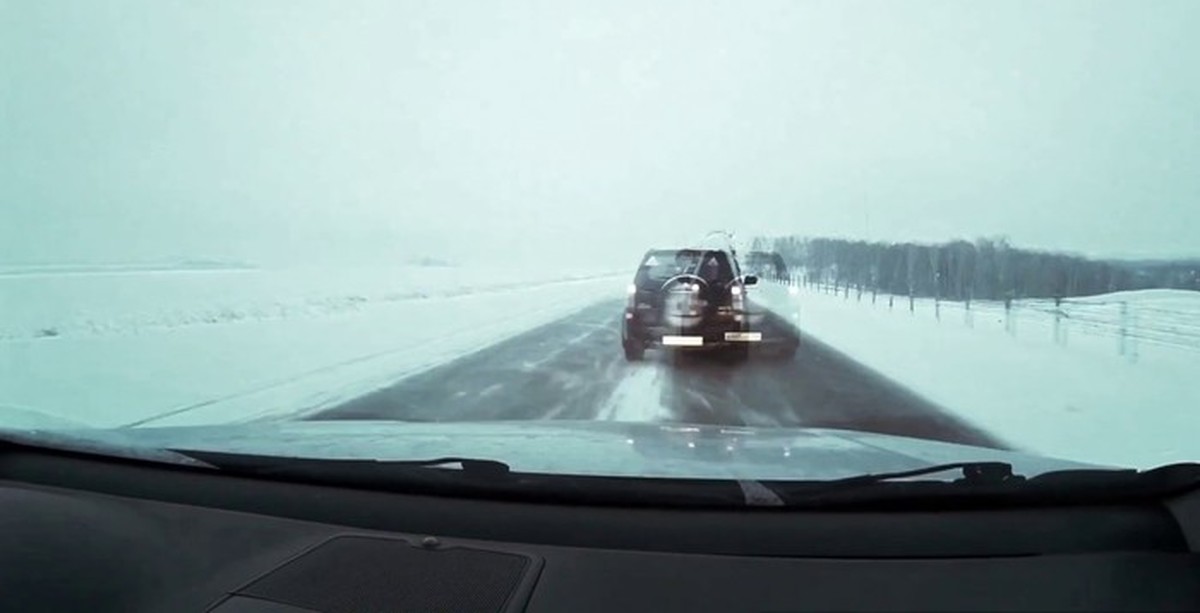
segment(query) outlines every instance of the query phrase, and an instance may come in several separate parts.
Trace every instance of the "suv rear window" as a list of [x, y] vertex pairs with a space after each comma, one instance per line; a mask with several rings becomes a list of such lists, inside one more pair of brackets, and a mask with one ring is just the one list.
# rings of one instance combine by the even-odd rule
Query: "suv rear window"
[[720, 251], [709, 251], [689, 249], [681, 250], [658, 250], [647, 253], [636, 274], [635, 283], [639, 288], [656, 288], [669, 279], [680, 274], [694, 274], [709, 282], [727, 282], [733, 279], [733, 271], [726, 254]]

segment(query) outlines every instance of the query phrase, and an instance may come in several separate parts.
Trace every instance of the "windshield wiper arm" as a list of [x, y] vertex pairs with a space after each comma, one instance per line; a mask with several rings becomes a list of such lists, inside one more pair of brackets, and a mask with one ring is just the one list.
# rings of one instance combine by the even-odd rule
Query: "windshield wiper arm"
[[431, 459], [415, 460], [374, 461], [389, 466], [405, 466], [435, 468], [447, 467], [457, 465], [466, 473], [472, 476], [489, 477], [503, 477], [512, 473], [509, 465], [498, 460], [460, 457], [443, 457]]
[[215, 467], [191, 455], [167, 449], [139, 445], [136, 440], [114, 432], [96, 429], [61, 430], [12, 430], [0, 428], [0, 451], [7, 445], [38, 449], [46, 449], [69, 453], [128, 460], [153, 462], [210, 469]]
[[[951, 488], [955, 491], [1003, 488], [1016, 484], [1023, 484], [1028, 481], [1025, 476], [1014, 474], [1012, 464], [995, 461], [976, 461], [940, 464], [902, 471], [867, 474], [841, 479], [764, 484], [781, 495], [789, 505], [823, 501], [832, 497], [856, 500], [865, 496], [872, 499], [882, 494], [880, 487], [889, 486], [884, 489], [890, 495], [913, 488], [920, 488], [927, 493], [929, 487]], [[900, 481], [909, 478], [946, 472], [960, 470], [961, 477], [952, 481], [932, 480]]]
[[509, 465], [498, 460], [461, 457], [446, 457], [412, 460], [397, 460], [289, 457], [285, 456], [269, 456], [190, 450], [171, 450], [177, 453], [202, 461], [219, 469], [235, 472], [266, 475], [304, 471], [313, 469], [358, 470], [369, 471], [405, 469], [441, 469], [459, 466], [464, 477], [503, 478], [512, 473]]
[[942, 464], [903, 471], [867, 474], [847, 478], [824, 481], [820, 485], [836, 488], [846, 486], [868, 485], [888, 481], [960, 470], [963, 476], [953, 482], [975, 485], [991, 485], [1026, 481], [1025, 476], [1014, 474], [1012, 465], [1006, 462], [990, 461], [979, 461], [977, 462], [963, 462]]
[[[1143, 498], [1159, 498], [1170, 493], [1186, 491], [1200, 486], [1200, 464], [1192, 463], [1173, 464], [1143, 471], [1124, 468], [1080, 468], [1051, 471], [1031, 477], [1015, 474], [1011, 465], [1004, 462], [964, 462], [935, 465], [911, 470], [864, 475], [829, 481], [810, 481], [764, 484], [781, 495], [788, 507], [870, 506], [876, 508], [890, 504], [908, 508], [942, 508], [947, 504], [995, 504], [998, 500], [1007, 503], [1079, 503], [1083, 501], [1099, 502]], [[906, 479], [955, 470], [961, 471], [962, 477], [953, 480]]]
[[[463, 497], [487, 497], [575, 504], [620, 504], [737, 507], [762, 504], [779, 505], [781, 501], [765, 492], [746, 492], [744, 483], [731, 480], [690, 480], [527, 473], [514, 472], [509, 465], [499, 460], [452, 456], [416, 460], [332, 459], [259, 455], [186, 449], [172, 450], [205, 462], [232, 476], [361, 488], [367, 489]], [[768, 498], [765, 502], [752, 495]]]

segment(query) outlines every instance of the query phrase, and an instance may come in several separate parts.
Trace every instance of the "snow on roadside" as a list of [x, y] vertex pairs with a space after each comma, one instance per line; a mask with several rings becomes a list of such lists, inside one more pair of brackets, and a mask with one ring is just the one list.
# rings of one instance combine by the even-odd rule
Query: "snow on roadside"
[[[1200, 347], [1180, 340], [1187, 323], [1200, 319], [1200, 292], [1157, 292], [1102, 296], [1072, 306], [1078, 321], [1056, 317], [1041, 304], [1017, 304], [1015, 326], [1006, 328], [1002, 307], [977, 303], [969, 316], [959, 304], [943, 303], [939, 320], [930, 301], [919, 301], [913, 314], [899, 296], [890, 310], [885, 295], [872, 304], [869, 293], [859, 300], [808, 289], [791, 296], [785, 286], [766, 284], [754, 290], [753, 299], [774, 310], [799, 310], [799, 329], [1018, 447], [1036, 453], [1085, 462], [1146, 468], [1172, 462], [1200, 460], [1200, 413]], [[1120, 354], [1120, 339], [1111, 333], [1119, 311], [1110, 306], [1123, 301], [1143, 302], [1137, 320], [1145, 327], [1177, 330], [1170, 343], [1134, 341]], [[1108, 305], [1103, 318], [1086, 305]], [[1077, 313], [1089, 311], [1090, 323]]]
[[103, 269], [75, 268], [49, 273], [42, 269], [0, 276], [0, 342], [17, 339], [158, 333], [161, 329], [236, 322], [322, 317], [359, 311], [372, 304], [451, 297], [482, 292], [524, 289], [534, 284], [591, 278], [613, 272], [602, 269], [564, 271], [559, 268], [412, 266], [393, 266], [272, 269], [235, 268], [191, 269]]
[[[507, 275], [459, 270], [453, 283], [442, 283], [440, 294], [414, 300], [364, 300], [354, 309], [306, 312], [306, 316], [224, 320], [198, 325], [138, 326], [114, 329], [107, 334], [66, 334], [45, 338], [17, 338], [0, 341], [0, 404], [37, 412], [49, 419], [66, 419], [94, 426], [211, 424], [291, 415], [365, 393], [395, 380], [564, 316], [604, 298], [619, 295], [625, 274], [561, 282], [536, 278], [537, 271], [508, 271]], [[60, 314], [80, 305], [116, 313], [130, 304], [178, 304], [182, 310], [217, 301], [268, 295], [287, 283], [259, 277], [265, 288], [227, 276], [207, 277], [200, 286], [177, 293], [180, 283], [169, 275], [161, 286], [145, 282], [106, 292], [94, 284], [54, 284], [65, 301], [76, 296], [74, 305], [47, 304], [47, 313]], [[387, 282], [382, 289], [366, 288], [367, 274], [355, 279], [328, 277], [327, 295], [352, 284], [377, 297], [407, 288]], [[6, 309], [16, 301], [53, 300], [54, 291], [31, 297], [9, 291], [0, 296]], [[293, 297], [316, 292], [322, 279], [292, 282]], [[471, 292], [466, 283], [502, 280]], [[38, 311], [26, 304], [23, 315]]]

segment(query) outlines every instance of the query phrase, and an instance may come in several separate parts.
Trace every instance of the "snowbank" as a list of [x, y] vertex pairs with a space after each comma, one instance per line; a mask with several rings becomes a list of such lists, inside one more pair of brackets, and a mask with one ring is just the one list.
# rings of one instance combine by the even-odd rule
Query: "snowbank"
[[610, 276], [579, 270], [564, 281], [562, 271], [406, 267], [369, 269], [128, 273], [124, 274], [17, 276], [0, 279], [0, 302], [5, 336], [0, 339], [0, 404], [96, 426], [220, 423], [283, 415], [347, 399], [389, 383], [399, 376], [424, 369], [558, 318], [605, 297], [619, 294], [627, 275]]
[[961, 304], [943, 302], [938, 310], [930, 300], [918, 300], [912, 313], [905, 298], [897, 297], [890, 309], [887, 296], [833, 295], [810, 287], [790, 296], [786, 287], [769, 284], [755, 290], [754, 298], [776, 310], [798, 308], [800, 329], [1018, 447], [1037, 453], [1085, 462], [1141, 467], [1200, 460], [1200, 309], [1200, 293], [1176, 291], [1129, 292], [1068, 301], [1056, 308], [1053, 301], [1018, 302], [1007, 317], [1002, 304], [976, 302], [969, 314]]
[[104, 268], [42, 267], [0, 274], [0, 340], [67, 336], [128, 335], [179, 327], [248, 321], [327, 317], [334, 314], [355, 312], [373, 304], [450, 297], [481, 292], [526, 289], [532, 285], [595, 277], [612, 272], [604, 269], [563, 270], [562, 266], [546, 268], [417, 266], [397, 266], [278, 269], [217, 269], [108, 267]]

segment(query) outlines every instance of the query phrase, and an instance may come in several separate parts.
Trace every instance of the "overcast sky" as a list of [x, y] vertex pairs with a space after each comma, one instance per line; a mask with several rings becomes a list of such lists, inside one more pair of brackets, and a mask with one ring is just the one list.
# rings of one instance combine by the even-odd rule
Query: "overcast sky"
[[571, 254], [616, 253], [626, 262], [648, 247], [678, 243], [711, 229], [909, 240], [1006, 235], [1016, 244], [1105, 255], [1162, 256], [1200, 253], [1200, 1], [1127, 2], [654, 1], [403, 2], [0, 0], [0, 260], [127, 260], [183, 256], [237, 257], [262, 262], [496, 253], [572, 260]]

